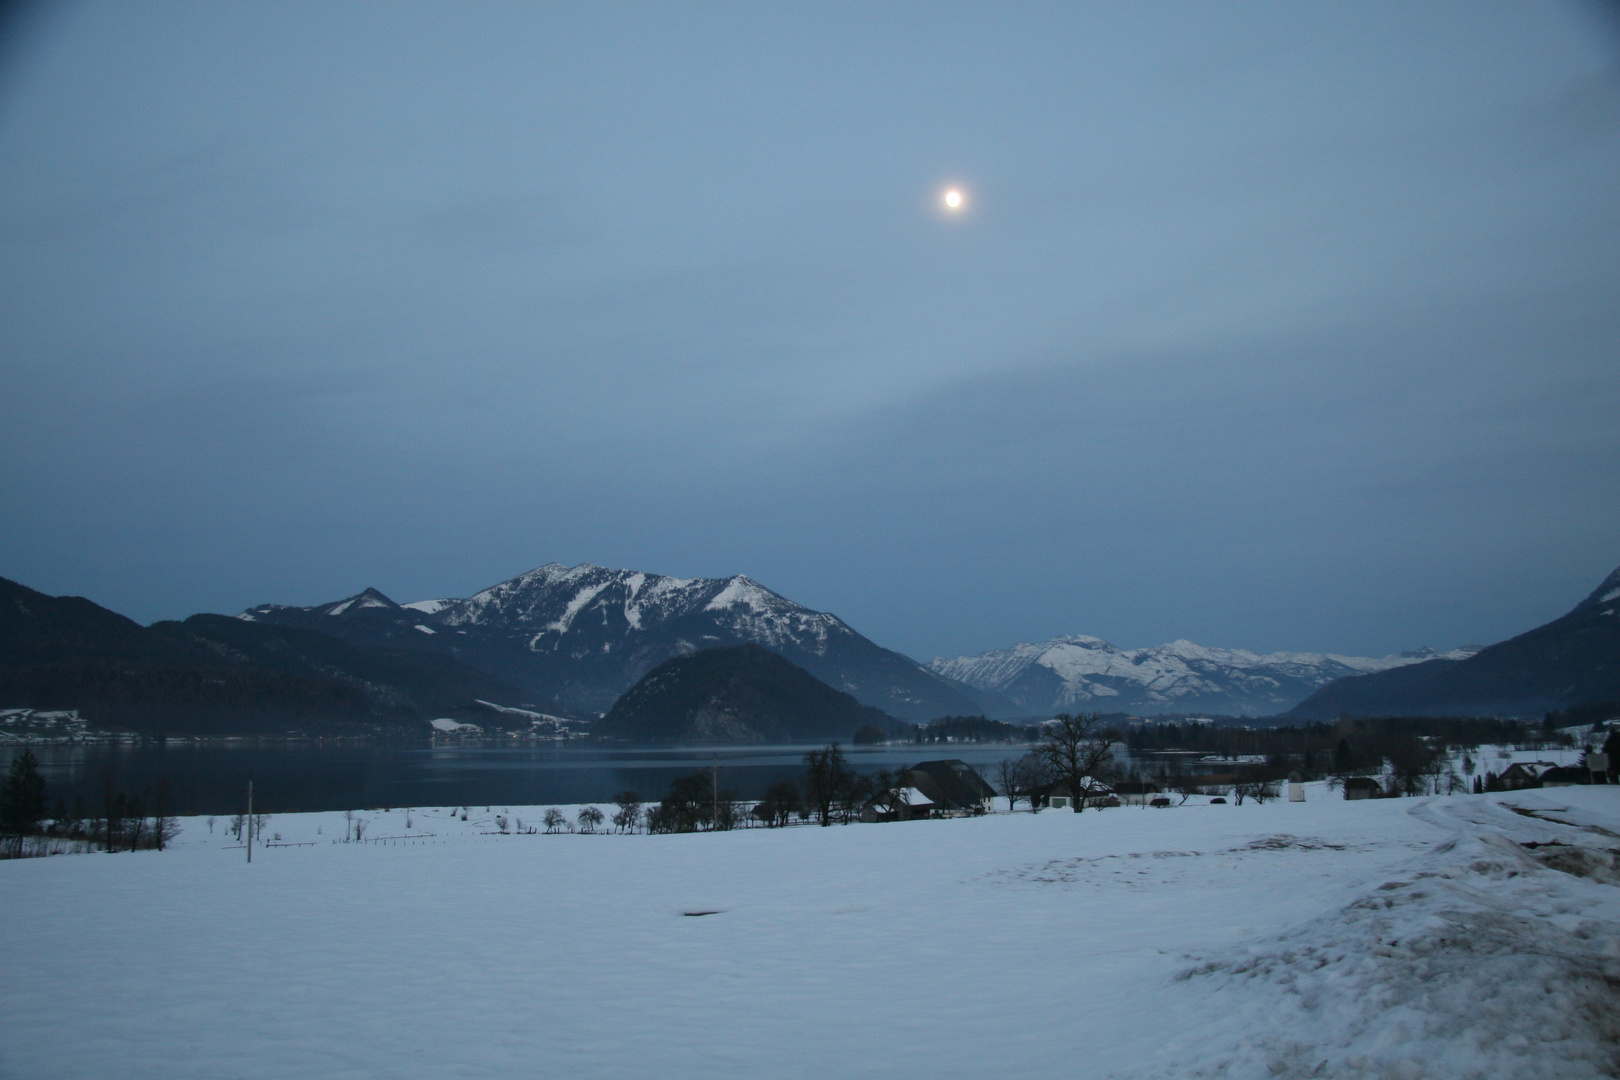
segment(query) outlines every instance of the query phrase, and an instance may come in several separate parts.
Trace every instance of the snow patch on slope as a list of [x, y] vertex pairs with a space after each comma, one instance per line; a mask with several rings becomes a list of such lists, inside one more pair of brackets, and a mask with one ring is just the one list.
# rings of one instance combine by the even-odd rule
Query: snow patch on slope
[[602, 582], [581, 589], [567, 604], [562, 615], [555, 621], [547, 625], [547, 629], [562, 633], [566, 633], [577, 615], [607, 587], [610, 582]]
[[726, 585], [704, 608], [708, 611], [716, 611], [731, 608], [742, 608], [754, 614], [766, 614], [778, 606], [781, 599], [743, 575], [738, 575], [728, 580]]
[[[1026, 684], [1025, 701], [1037, 707], [1069, 708], [1097, 699], [1136, 695], [1142, 705], [1196, 704], [1198, 698], [1213, 697], [1250, 703], [1253, 712], [1280, 711], [1331, 680], [1440, 658], [1462, 659], [1478, 650], [1460, 649], [1443, 654], [1428, 650], [1376, 658], [1295, 652], [1260, 654], [1250, 650], [1207, 647], [1182, 638], [1155, 648], [1121, 649], [1103, 639], [1087, 635], [1068, 635], [1037, 643], [1020, 643], [1011, 649], [953, 658], [937, 658], [925, 665], [936, 673], [990, 692], [1016, 694], [1020, 683]], [[1052, 701], [1028, 702], [1028, 695], [1038, 692], [1030, 683], [1040, 668], [1051, 673], [1060, 684]]]

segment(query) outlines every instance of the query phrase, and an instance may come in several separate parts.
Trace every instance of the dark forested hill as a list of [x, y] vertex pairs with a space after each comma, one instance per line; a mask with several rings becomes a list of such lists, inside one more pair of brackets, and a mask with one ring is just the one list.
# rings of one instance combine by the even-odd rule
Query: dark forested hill
[[52, 597], [0, 577], [0, 708], [75, 709], [97, 726], [180, 734], [270, 734], [290, 731], [325, 732], [425, 731], [432, 717], [446, 716], [486, 725], [529, 724], [524, 715], [486, 708], [478, 699], [510, 706], [524, 704], [518, 691], [454, 659], [395, 649], [367, 648], [312, 631], [255, 624], [215, 614], [146, 627], [80, 597]]
[[1361, 716], [1394, 715], [1505, 715], [1530, 716], [1590, 701], [1620, 699], [1620, 572], [1618, 568], [1581, 603], [1558, 619], [1461, 660], [1438, 660], [1330, 682], [1283, 716], [1290, 719], [1330, 719], [1346, 713]]
[[805, 670], [756, 644], [715, 648], [668, 660], [651, 670], [616, 702], [597, 727], [601, 735], [639, 741], [769, 742], [847, 740], [863, 725], [894, 726], [888, 715], [826, 685]]

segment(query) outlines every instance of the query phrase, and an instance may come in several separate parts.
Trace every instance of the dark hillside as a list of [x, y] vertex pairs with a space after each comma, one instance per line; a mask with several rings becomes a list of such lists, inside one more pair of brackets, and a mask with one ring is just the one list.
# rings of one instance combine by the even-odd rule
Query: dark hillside
[[522, 705], [520, 692], [454, 659], [391, 648], [367, 648], [313, 631], [263, 625], [211, 614], [145, 627], [80, 597], [53, 597], [0, 578], [0, 708], [78, 711], [95, 726], [155, 733], [207, 735], [309, 733], [352, 734], [425, 731], [427, 722], [438, 715], [470, 720], [485, 726], [528, 722], [476, 705], [479, 698], [505, 705]]
[[756, 644], [708, 649], [666, 661], [653, 669], [617, 701], [596, 728], [602, 735], [637, 741], [773, 742], [847, 740], [865, 724], [891, 729], [895, 724], [886, 714], [826, 685], [803, 669]]
[[1581, 603], [1558, 619], [1459, 661], [1438, 660], [1330, 682], [1283, 716], [1287, 719], [1330, 719], [1345, 713], [1358, 716], [1405, 715], [1484, 715], [1535, 716], [1583, 702], [1620, 699], [1620, 572], [1618, 568]]
[[[293, 674], [330, 678], [362, 687], [379, 706], [418, 714], [425, 719], [441, 716], [467, 720], [486, 726], [499, 722], [499, 714], [474, 706], [479, 699], [508, 705], [527, 704], [524, 693], [453, 657], [394, 647], [366, 647], [314, 630], [254, 622], [213, 614], [199, 614], [180, 622], [154, 623], [151, 631], [204, 650], [223, 661]], [[545, 702], [547, 713], [567, 715], [557, 706]]]

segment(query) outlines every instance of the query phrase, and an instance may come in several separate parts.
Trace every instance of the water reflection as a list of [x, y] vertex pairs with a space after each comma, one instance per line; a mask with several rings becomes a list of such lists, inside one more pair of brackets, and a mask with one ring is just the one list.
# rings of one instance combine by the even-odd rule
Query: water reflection
[[[35, 745], [52, 807], [60, 797], [70, 811], [77, 796], [90, 814], [101, 805], [103, 787], [110, 773], [115, 788], [134, 793], [167, 778], [178, 814], [227, 814], [239, 811], [249, 775], [254, 779], [256, 802], [270, 813], [403, 806], [564, 804], [607, 801], [626, 788], [656, 800], [675, 777], [718, 765], [721, 786], [743, 799], [759, 798], [775, 779], [800, 777], [803, 757], [814, 745], [720, 747], [577, 744], [474, 744], [267, 742]], [[940, 758], [964, 759], [992, 780], [996, 763], [1028, 752], [1026, 746], [1005, 743], [844, 747], [850, 764], [863, 773]], [[1173, 753], [1134, 756], [1120, 751], [1115, 758], [1121, 767], [1157, 771], [1209, 772], [1217, 766]], [[0, 747], [0, 769], [22, 749], [14, 744]]]
[[[606, 801], [625, 788], [656, 799], [676, 776], [718, 765], [721, 785], [741, 798], [759, 798], [774, 779], [798, 777], [808, 745], [741, 747], [461, 744], [173, 742], [174, 743], [34, 745], [52, 804], [60, 797], [71, 811], [76, 796], [90, 813], [99, 805], [109, 772], [117, 789], [137, 792], [163, 778], [169, 780], [177, 814], [224, 814], [238, 812], [249, 775], [254, 781], [256, 802], [272, 813], [389, 806], [561, 804]], [[943, 756], [961, 758], [987, 772], [998, 761], [1027, 751], [1018, 745], [957, 744], [938, 746], [845, 747], [851, 765], [863, 773]], [[0, 746], [0, 769], [22, 748]]]

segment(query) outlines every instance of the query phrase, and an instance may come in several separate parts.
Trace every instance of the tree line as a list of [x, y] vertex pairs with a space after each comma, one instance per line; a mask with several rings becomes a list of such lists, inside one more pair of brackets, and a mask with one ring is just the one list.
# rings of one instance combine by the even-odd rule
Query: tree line
[[163, 850], [179, 832], [168, 780], [163, 779], [139, 792], [127, 792], [117, 786], [111, 769], [104, 776], [98, 813], [86, 813], [83, 798], [76, 796], [70, 809], [59, 797], [53, 812], [48, 813], [48, 786], [39, 772], [39, 761], [30, 748], [11, 761], [4, 784], [0, 786], [0, 857], [13, 858], [95, 850], [111, 852], [145, 849]]

